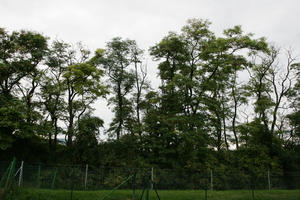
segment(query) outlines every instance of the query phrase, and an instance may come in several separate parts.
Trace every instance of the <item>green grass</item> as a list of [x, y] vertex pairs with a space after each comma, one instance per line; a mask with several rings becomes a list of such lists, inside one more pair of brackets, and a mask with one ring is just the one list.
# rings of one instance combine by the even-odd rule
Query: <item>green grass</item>
[[[21, 200], [70, 200], [71, 195], [71, 191], [67, 190], [59, 190], [37, 189], [23, 189], [18, 191], [10, 197], [6, 199]], [[270, 191], [262, 190], [254, 191], [254, 200], [300, 200], [300, 190], [274, 190]], [[205, 195], [204, 191], [194, 190], [162, 190], [158, 192], [161, 200], [204, 200]], [[238, 190], [234, 191], [207, 191], [207, 200], [252, 200], [252, 195], [251, 191], [247, 190]], [[101, 199], [112, 191], [109, 190], [102, 190], [100, 191], [74, 191], [72, 200], [103, 200]], [[110, 195], [104, 200], [132, 200], [132, 191], [128, 190], [117, 190]], [[157, 200], [156, 195], [154, 191], [150, 191], [150, 196], [149, 200]], [[140, 200], [141, 192], [139, 189], [136, 193], [136, 200]]]

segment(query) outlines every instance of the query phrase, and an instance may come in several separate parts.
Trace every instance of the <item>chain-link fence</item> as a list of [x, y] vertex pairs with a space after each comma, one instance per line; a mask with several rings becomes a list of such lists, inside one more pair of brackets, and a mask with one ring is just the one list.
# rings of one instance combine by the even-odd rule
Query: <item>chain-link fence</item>
[[[142, 192], [152, 189], [161, 191], [166, 190], [199, 190], [207, 192], [225, 190], [245, 190], [252, 191], [259, 190], [300, 189], [300, 172], [295, 172], [281, 173], [277, 171], [267, 170], [256, 174], [244, 171], [237, 171], [210, 169], [205, 170], [177, 169], [137, 168], [121, 168], [97, 167], [88, 165], [80, 166], [74, 166], [60, 165], [52, 166], [40, 164], [31, 164], [21, 161], [14, 160], [11, 162], [4, 162], [0, 163], [0, 175], [1, 177], [0, 188], [6, 188], [12, 185], [22, 188], [49, 189], [61, 189], [73, 191], [97, 191], [104, 190], [108, 191], [121, 190], [129, 190], [133, 191], [132, 199], [134, 199], [134, 191], [140, 191], [139, 197]], [[206, 195], [205, 199], [210, 199]]]

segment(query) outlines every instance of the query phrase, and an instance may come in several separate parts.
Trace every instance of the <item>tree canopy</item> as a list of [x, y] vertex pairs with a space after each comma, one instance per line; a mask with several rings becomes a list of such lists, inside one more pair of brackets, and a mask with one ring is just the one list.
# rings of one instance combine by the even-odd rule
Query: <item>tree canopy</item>
[[[300, 95], [300, 65], [293, 53], [276, 48], [264, 38], [256, 38], [254, 34], [244, 33], [241, 26], [235, 26], [227, 29], [220, 35], [216, 35], [210, 28], [210, 21], [190, 18], [180, 32], [170, 32], [146, 51], [140, 48], [135, 40], [116, 37], [92, 53], [81, 43], [73, 45], [57, 40], [51, 40], [39, 33], [28, 31], [18, 31], [10, 32], [0, 28], [0, 159], [5, 160], [13, 156], [33, 162], [55, 162], [79, 164], [87, 163], [98, 165], [132, 166], [136, 167], [155, 166], [162, 168], [185, 168], [189, 169], [230, 166], [237, 169], [262, 170], [273, 168], [279, 171], [300, 169]], [[94, 115], [95, 103], [101, 98], [106, 99], [106, 106], [110, 106], [114, 116], [107, 128], [102, 118]], [[158, 70], [159, 87], [153, 89], [147, 76], [147, 57], [151, 57]], [[36, 157], [32, 151], [37, 149], [41, 149]], [[28, 154], [22, 153], [21, 149], [27, 149]], [[258, 160], [260, 165], [252, 165]]]

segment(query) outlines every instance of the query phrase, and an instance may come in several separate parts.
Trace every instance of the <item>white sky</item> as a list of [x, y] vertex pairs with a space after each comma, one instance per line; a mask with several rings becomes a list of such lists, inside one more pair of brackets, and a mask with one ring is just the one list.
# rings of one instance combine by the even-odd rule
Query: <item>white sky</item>
[[[85, 44], [93, 51], [98, 48], [104, 48], [106, 43], [112, 38], [118, 36], [136, 40], [139, 46], [146, 50], [151, 46], [158, 42], [170, 31], [179, 31], [189, 18], [196, 18], [207, 19], [212, 22], [211, 29], [219, 35], [224, 29], [229, 28], [235, 25], [242, 25], [243, 31], [254, 33], [256, 37], [260, 37], [264, 36], [270, 41], [283, 48], [292, 48], [295, 54], [300, 54], [300, 25], [299, 21], [300, 17], [300, 0], [84, 0], [0, 0], [0, 26], [10, 31], [23, 29], [36, 31], [52, 38], [62, 39], [67, 42], [75, 43], [81, 41]], [[99, 101], [97, 104], [96, 115], [104, 119], [107, 125], [112, 115], [106, 107], [105, 101]], [[156, 67], [153, 63], [149, 62], [148, 68], [149, 76], [155, 86]]]

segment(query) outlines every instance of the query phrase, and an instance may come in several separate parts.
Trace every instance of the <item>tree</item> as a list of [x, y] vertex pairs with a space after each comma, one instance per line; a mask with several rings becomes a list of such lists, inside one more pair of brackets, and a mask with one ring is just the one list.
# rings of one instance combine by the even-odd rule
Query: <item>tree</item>
[[291, 103], [292, 113], [286, 116], [289, 120], [289, 124], [292, 126], [291, 127], [285, 139], [286, 141], [286, 147], [293, 149], [300, 144], [300, 94], [300, 76], [299, 78], [300, 72], [300, 63], [294, 62], [291, 66], [291, 70], [295, 71], [296, 73], [296, 82], [289, 92], [288, 96], [289, 96]]
[[[5, 148], [9, 147], [15, 136], [22, 137], [31, 136], [38, 133], [33, 129], [32, 125], [36, 122], [37, 118], [33, 118], [37, 113], [35, 110], [36, 106], [32, 100], [36, 89], [39, 83], [39, 78], [40, 72], [38, 67], [42, 60], [43, 60], [47, 50], [47, 39], [40, 34], [28, 31], [12, 32], [11, 34], [7, 33], [4, 29], [0, 29], [0, 96], [1, 100], [0, 111], [2, 116], [0, 120], [1, 127], [1, 131], [0, 135], [5, 135], [6, 141], [11, 141], [1, 146]], [[23, 91], [23, 99], [18, 95], [18, 91]], [[23, 84], [28, 83], [28, 86]]]
[[[49, 143], [49, 148], [55, 151], [57, 143], [57, 137], [59, 133], [62, 133], [62, 128], [58, 124], [59, 121], [64, 119], [63, 117], [66, 113], [66, 109], [64, 97], [66, 91], [66, 87], [63, 81], [63, 75], [68, 65], [69, 60], [72, 50], [70, 53], [70, 45], [60, 41], [54, 41], [48, 54], [46, 58], [46, 63], [47, 67], [44, 72], [41, 84], [40, 97], [41, 97], [42, 109], [46, 115], [45, 122], [50, 116], [50, 130], [47, 130], [47, 132]], [[52, 136], [54, 137], [52, 142]]]
[[[281, 106], [287, 99], [286, 99], [290, 93], [290, 91], [292, 88], [292, 83], [294, 78], [291, 74], [292, 69], [295, 64], [296, 58], [292, 57], [291, 51], [287, 51], [287, 57], [285, 69], [281, 69], [281, 66], [280, 66], [275, 63], [272, 67], [271, 71], [270, 72], [270, 76], [268, 79], [271, 84], [272, 84], [274, 100], [273, 99], [274, 105], [274, 107], [272, 113], [271, 112], [272, 118], [270, 128], [270, 132], [273, 136], [275, 133], [275, 129], [280, 130], [280, 129], [277, 123], [278, 119], [278, 115], [281, 108], [286, 109]], [[280, 51], [274, 48], [273, 49], [273, 56], [277, 58], [277, 60], [280, 54]]]
[[[109, 104], [114, 105], [113, 111], [115, 115], [110, 125], [109, 132], [116, 136], [117, 140], [124, 134], [126, 130], [133, 133], [132, 126], [133, 124], [131, 120], [133, 117], [133, 106], [128, 96], [132, 91], [134, 87], [135, 82], [137, 81], [136, 76], [133, 72], [129, 70], [130, 66], [134, 64], [137, 68], [137, 64], [141, 61], [138, 60], [140, 55], [142, 51], [138, 49], [135, 41], [131, 40], [124, 40], [118, 37], [117, 38], [113, 38], [111, 42], [108, 42], [105, 50], [98, 50], [98, 64], [104, 68], [109, 78], [110, 85], [112, 92], [113, 96], [109, 100]], [[140, 90], [141, 85], [137, 86]]]
[[[252, 34], [244, 34], [239, 26], [224, 31], [224, 37], [216, 38], [209, 28], [210, 23], [206, 21], [193, 19], [195, 20], [189, 20], [187, 25], [183, 27], [182, 34], [171, 33], [159, 43], [149, 50], [156, 60], [164, 60], [158, 66], [160, 76], [162, 80], [161, 91], [161, 108], [165, 113], [167, 119], [173, 120], [171, 132], [177, 128], [181, 129], [180, 132], [193, 131], [202, 129], [202, 133], [209, 132], [218, 150], [220, 150], [223, 142], [222, 138], [224, 137], [226, 148], [229, 148], [229, 142], [227, 139], [227, 120], [232, 115], [230, 107], [228, 102], [231, 100], [230, 91], [232, 91], [232, 87], [228, 87], [233, 84], [237, 73], [251, 64], [241, 52], [246, 52], [250, 54], [256, 51], [266, 51], [267, 45], [263, 38], [257, 39], [252, 39]], [[238, 99], [235, 94], [235, 108], [237, 111]], [[204, 132], [205, 126], [209, 128]], [[235, 126], [235, 122], [231, 123]]]
[[[290, 93], [293, 81], [291, 70], [292, 67], [295, 63], [295, 59], [292, 57], [290, 52], [288, 52], [287, 57], [287, 62], [285, 67], [281, 67], [281, 63], [279, 61], [279, 50], [271, 46], [269, 53], [262, 56], [257, 54], [255, 61], [259, 60], [259, 63], [255, 62], [252, 67], [250, 73], [251, 78], [247, 88], [255, 99], [254, 106], [254, 112], [256, 115], [255, 121], [257, 125], [260, 123], [264, 126], [264, 133], [269, 135], [269, 137], [263, 139], [269, 139], [268, 143], [268, 147], [272, 156], [281, 148], [280, 145], [281, 141], [280, 140], [280, 134], [285, 131], [283, 129], [283, 124], [279, 125], [278, 120], [279, 116], [284, 114], [282, 113], [288, 109], [282, 105], [287, 101], [287, 98]], [[267, 142], [265, 141], [261, 141], [262, 143]]]
[[88, 113], [85, 113], [77, 122], [77, 126], [75, 135], [74, 148], [74, 155], [76, 162], [81, 163], [96, 162], [97, 158], [95, 154], [97, 150], [98, 141], [98, 137], [100, 133], [100, 128], [103, 127], [104, 121], [98, 117], [92, 116]]
[[[238, 148], [238, 138], [236, 132], [237, 107], [246, 101], [237, 90], [237, 73], [244, 71], [247, 67], [252, 66], [248, 58], [245, 54], [251, 55], [260, 52], [264, 52], [268, 51], [267, 43], [265, 42], [264, 38], [254, 39], [252, 38], [253, 34], [244, 34], [240, 26], [236, 26], [233, 28], [224, 30], [224, 37], [220, 37], [212, 40], [208, 46], [206, 57], [208, 61], [206, 65], [207, 70], [212, 72], [205, 81], [204, 85], [206, 89], [203, 96], [207, 96], [204, 100], [203, 104], [205, 105], [209, 104], [208, 111], [215, 115], [213, 124], [216, 124], [217, 149], [220, 149], [222, 145], [222, 131], [223, 133], [224, 140], [227, 150], [229, 147], [229, 142], [227, 138], [227, 120], [232, 118], [231, 125], [232, 125], [231, 129], [235, 138], [236, 148]], [[233, 102], [233, 109], [231, 109], [230, 103]]]
[[[72, 139], [74, 135], [75, 121], [76, 117], [79, 120], [86, 111], [91, 110], [91, 104], [97, 99], [106, 95], [107, 93], [106, 87], [104, 85], [101, 81], [103, 75], [103, 71], [97, 68], [94, 63], [93, 59], [88, 60], [90, 53], [79, 44], [79, 58], [76, 59], [75, 55], [70, 56], [70, 60], [69, 63], [72, 63], [65, 70], [63, 74], [63, 83], [66, 87], [67, 107], [67, 114], [66, 121], [68, 122], [67, 139], [67, 144], [70, 148], [72, 145]], [[75, 49], [73, 52], [76, 53]]]
[[132, 48], [132, 60], [134, 67], [134, 71], [133, 69], [135, 83], [134, 86], [134, 90], [132, 95], [133, 103], [134, 101], [135, 119], [136, 123], [135, 124], [134, 132], [138, 133], [139, 137], [142, 137], [142, 133], [143, 129], [142, 124], [142, 110], [143, 106], [142, 106], [144, 98], [143, 95], [145, 95], [144, 92], [149, 90], [150, 86], [150, 85], [147, 80], [147, 65], [143, 66], [142, 56], [144, 52], [135, 45]]

